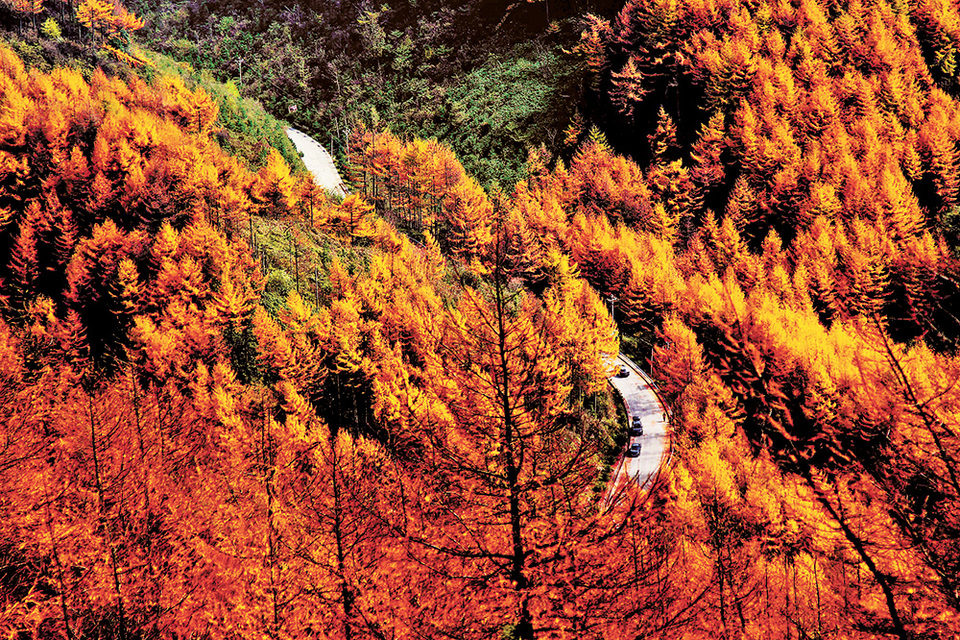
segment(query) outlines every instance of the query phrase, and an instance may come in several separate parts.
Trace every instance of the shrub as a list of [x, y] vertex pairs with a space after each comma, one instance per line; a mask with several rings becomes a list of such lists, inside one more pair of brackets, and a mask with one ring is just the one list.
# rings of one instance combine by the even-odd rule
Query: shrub
[[50, 17], [43, 22], [41, 29], [41, 33], [46, 37], [54, 40], [58, 40], [62, 38], [62, 35], [60, 27], [54, 18]]

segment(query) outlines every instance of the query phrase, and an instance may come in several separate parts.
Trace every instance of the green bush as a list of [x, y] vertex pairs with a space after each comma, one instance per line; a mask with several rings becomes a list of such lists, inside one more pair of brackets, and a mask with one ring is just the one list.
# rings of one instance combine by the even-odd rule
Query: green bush
[[55, 40], [60, 40], [62, 37], [62, 33], [58, 24], [54, 18], [50, 17], [43, 22], [41, 29], [41, 33], [48, 38]]
[[261, 299], [262, 306], [273, 316], [277, 316], [278, 312], [286, 305], [287, 298], [289, 294], [295, 287], [295, 283], [293, 277], [285, 271], [277, 269], [272, 269], [267, 275], [265, 286]]

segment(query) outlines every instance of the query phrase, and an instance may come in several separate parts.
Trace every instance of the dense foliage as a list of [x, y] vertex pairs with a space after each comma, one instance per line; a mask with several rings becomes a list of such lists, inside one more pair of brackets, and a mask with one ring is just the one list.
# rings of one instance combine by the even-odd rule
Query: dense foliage
[[[575, 614], [553, 596], [561, 577], [588, 601], [607, 601], [627, 585], [577, 584], [574, 567], [592, 566], [616, 576], [617, 567], [600, 562], [618, 549], [622, 520], [599, 516], [593, 485], [608, 427], [581, 409], [584, 399], [602, 391], [614, 334], [602, 302], [562, 256], [555, 255], [551, 278], [539, 297], [520, 288], [507, 262], [450, 267], [434, 245], [420, 250], [371, 217], [371, 207], [355, 195], [333, 205], [310, 182], [294, 179], [276, 152], [255, 175], [210, 139], [218, 109], [210, 98], [167, 76], [152, 85], [95, 74], [88, 85], [76, 71], [28, 72], [10, 49], [0, 48], [0, 81], [3, 85], [1, 210], [5, 219], [2, 245], [4, 446], [0, 471], [3, 518], [3, 624], [6, 632], [71, 636], [279, 634], [370, 635], [383, 628], [484, 638], [511, 624], [523, 630], [545, 618], [564, 628], [578, 624]], [[269, 220], [305, 226], [368, 252], [364, 269], [349, 273], [335, 256], [323, 266], [331, 287], [310, 303], [293, 290], [272, 317], [258, 303], [261, 280], [250, 250]], [[564, 543], [572, 534], [597, 540], [591, 551], [571, 564]], [[477, 606], [467, 611], [457, 603], [467, 589]], [[456, 182], [468, 182], [458, 164]]]
[[[955, 411], [958, 264], [947, 244], [956, 203], [958, 107], [942, 68], [930, 70], [931, 8], [854, 3], [827, 11], [815, 6], [638, 2], [628, 3], [613, 24], [591, 17], [578, 49], [595, 75], [593, 85], [608, 107], [591, 116], [609, 124], [609, 140], [642, 161], [642, 167], [612, 153], [600, 137], [570, 130], [585, 141], [570, 166], [548, 171], [536, 153], [511, 199], [486, 208], [465, 206], [459, 216], [434, 222], [430, 205], [448, 170], [442, 154], [366, 132], [355, 147], [364, 187], [384, 210], [413, 208], [414, 216], [395, 215], [398, 224], [440, 229], [461, 256], [481, 255], [497, 220], [506, 220], [529, 283], [535, 287], [540, 256], [559, 250], [602, 292], [616, 295], [623, 329], [659, 332], [661, 343], [651, 362], [675, 408], [675, 463], [667, 507], [685, 524], [664, 524], [682, 555], [670, 573], [706, 586], [688, 622], [706, 637], [777, 635], [940, 637], [956, 634], [958, 549], [956, 464], [960, 449]], [[946, 32], [954, 14], [943, 9], [934, 21]], [[470, 192], [456, 193], [457, 203], [477, 200]]]
[[[289, 95], [300, 96], [350, 77], [382, 83], [338, 89], [336, 100], [302, 104], [304, 117], [337, 118], [380, 95], [385, 107], [359, 117], [344, 148], [354, 194], [334, 203], [272, 151], [254, 168], [225, 153], [216, 99], [155, 67], [144, 76], [28, 70], [11, 50], [0, 46], [0, 500], [0, 625], [8, 636], [435, 638], [947, 638], [960, 634], [960, 355], [958, 228], [960, 112], [956, 83], [957, 7], [943, 2], [630, 0], [614, 19], [586, 15], [575, 56], [595, 106], [576, 114], [562, 136], [577, 151], [563, 163], [510, 128], [554, 104], [553, 83], [521, 96], [490, 96], [491, 111], [512, 116], [481, 122], [488, 86], [570, 72], [542, 42], [501, 63], [449, 58], [441, 47], [457, 36], [471, 53], [490, 41], [462, 28], [471, 21], [501, 37], [517, 7], [480, 5], [317, 8], [188, 4], [165, 13], [164, 29], [190, 24], [181, 54], [222, 56], [276, 46], [252, 82], [276, 82], [270, 65], [302, 55], [310, 24], [320, 34]], [[609, 509], [602, 506], [603, 455], [623, 434], [603, 401], [617, 333], [602, 299], [614, 296], [619, 330], [656, 340], [647, 362], [671, 408], [672, 456], [652, 494], [631, 491]], [[445, 143], [392, 133], [383, 124], [433, 110], [426, 80], [443, 69], [463, 75], [440, 92], [461, 110], [432, 122], [506, 185], [508, 156], [524, 153], [523, 180], [487, 191]], [[82, 34], [137, 62], [110, 24], [137, 25], [135, 16], [116, 10]], [[479, 121], [509, 146], [449, 126], [460, 118]], [[15, 4], [21, 30], [35, 29], [31, 4]], [[330, 37], [356, 58], [319, 51]]]
[[259, 102], [251, 98], [242, 98], [234, 84], [217, 82], [209, 72], [195, 73], [189, 65], [134, 45], [131, 33], [143, 28], [143, 21], [118, 4], [89, 1], [76, 6], [66, 1], [53, 0], [45, 3], [0, 2], [0, 28], [11, 29], [4, 34], [11, 46], [29, 67], [47, 71], [62, 67], [74, 68], [88, 81], [97, 69], [108, 75], [129, 76], [137, 70], [148, 81], [165, 76], [177, 77], [189, 89], [201, 89], [217, 102], [219, 109], [215, 124], [217, 140], [226, 151], [243, 159], [255, 169], [264, 165], [271, 148], [279, 151], [288, 163], [298, 171], [304, 170], [301, 160], [279, 121], [267, 113]]

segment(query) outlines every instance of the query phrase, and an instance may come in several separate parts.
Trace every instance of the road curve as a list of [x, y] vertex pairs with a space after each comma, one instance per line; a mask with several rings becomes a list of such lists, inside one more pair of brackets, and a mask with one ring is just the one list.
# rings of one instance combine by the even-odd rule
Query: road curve
[[648, 491], [653, 488], [660, 470], [668, 461], [670, 450], [668, 427], [669, 418], [667, 410], [652, 380], [630, 359], [620, 353], [616, 361], [617, 369], [622, 365], [630, 372], [626, 377], [613, 377], [609, 380], [622, 397], [627, 410], [627, 421], [629, 426], [634, 416], [639, 416], [643, 425], [644, 435], [630, 437], [627, 444], [640, 443], [641, 451], [639, 457], [629, 458], [622, 454], [615, 465], [601, 503], [606, 508], [617, 502], [629, 486], [634, 485]]
[[347, 195], [346, 189], [331, 156], [325, 148], [313, 138], [302, 132], [292, 128], [287, 128], [286, 134], [296, 148], [302, 155], [303, 161], [307, 169], [313, 174], [315, 183], [327, 191], [343, 197]]

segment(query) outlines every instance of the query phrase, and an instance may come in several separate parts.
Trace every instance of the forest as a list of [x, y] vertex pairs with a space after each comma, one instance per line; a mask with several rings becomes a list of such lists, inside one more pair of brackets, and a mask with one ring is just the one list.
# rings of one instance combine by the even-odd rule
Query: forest
[[[960, 4], [934, 0], [627, 0], [626, 4], [562, 2], [354, 3], [117, 3], [104, 0], [1, 0], [0, 22], [0, 631], [9, 639], [364, 638], [940, 639], [960, 637], [960, 175]], [[670, 412], [671, 455], [656, 484], [602, 501], [628, 429], [608, 381], [616, 353], [627, 352], [654, 377]], [[332, 144], [351, 193], [337, 198], [316, 186], [283, 133], [284, 117]]]

